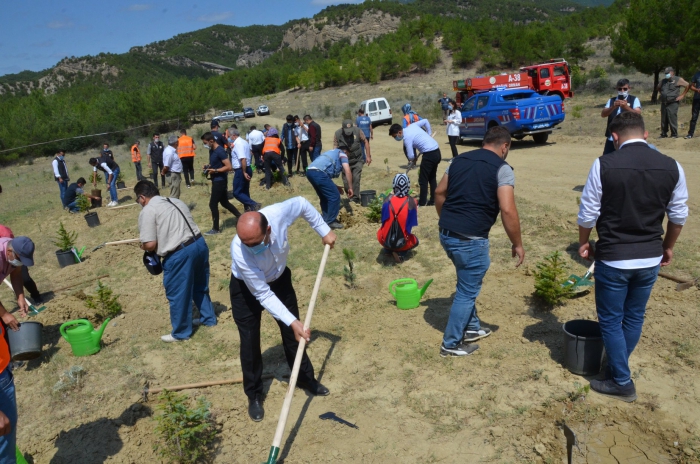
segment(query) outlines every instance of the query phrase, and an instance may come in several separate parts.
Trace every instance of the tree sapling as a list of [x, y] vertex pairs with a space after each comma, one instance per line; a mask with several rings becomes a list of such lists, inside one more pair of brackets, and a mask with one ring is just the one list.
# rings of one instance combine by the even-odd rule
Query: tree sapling
[[356, 274], [354, 272], [354, 266], [355, 252], [347, 248], [343, 248], [343, 254], [348, 263], [347, 266], [344, 266], [344, 276], [347, 283], [350, 288], [356, 288], [355, 282], [356, 278]]
[[541, 299], [549, 306], [555, 306], [572, 297], [574, 293], [572, 286], [561, 286], [566, 279], [567, 272], [559, 251], [555, 251], [544, 258], [544, 260], [536, 264], [537, 269], [534, 273], [535, 279], [535, 295]]
[[75, 246], [75, 242], [77, 238], [77, 232], [68, 232], [61, 221], [54, 243], [60, 250], [64, 252], [69, 251]]
[[118, 300], [119, 295], [113, 295], [113, 290], [98, 280], [97, 296], [88, 295], [85, 299], [85, 303], [88, 308], [95, 309], [103, 319], [117, 317], [122, 311], [122, 307]]

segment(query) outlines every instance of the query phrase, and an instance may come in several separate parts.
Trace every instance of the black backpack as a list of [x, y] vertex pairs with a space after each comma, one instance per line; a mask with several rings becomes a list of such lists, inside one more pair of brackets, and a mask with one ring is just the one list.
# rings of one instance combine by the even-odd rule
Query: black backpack
[[400, 225], [398, 219], [398, 215], [406, 205], [408, 202], [408, 197], [396, 213], [394, 210], [393, 205], [390, 200], [389, 203], [390, 209], [393, 216], [391, 225], [385, 238], [384, 247], [390, 249], [402, 249], [406, 244], [406, 237], [403, 230]]

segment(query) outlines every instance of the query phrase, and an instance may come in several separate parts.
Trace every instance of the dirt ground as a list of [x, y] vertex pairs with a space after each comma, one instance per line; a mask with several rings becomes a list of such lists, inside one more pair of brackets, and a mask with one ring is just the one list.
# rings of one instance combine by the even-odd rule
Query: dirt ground
[[[571, 273], [584, 274], [586, 264], [575, 258], [577, 200], [593, 160], [602, 152], [604, 123], [599, 114], [606, 97], [581, 95], [566, 104], [569, 112], [579, 104], [580, 118], [569, 114], [563, 128], [541, 147], [528, 140], [514, 143], [508, 161], [516, 170], [516, 194], [527, 255], [524, 266], [515, 270], [506, 236], [499, 221], [490, 236], [492, 263], [478, 301], [479, 315], [494, 335], [480, 342], [480, 350], [466, 359], [440, 358], [438, 353], [455, 286], [454, 268], [439, 245], [436, 212], [431, 208], [419, 209], [419, 247], [401, 266], [382, 256], [376, 238], [377, 225], [368, 222], [361, 207], [342, 213], [351, 226], [338, 232], [339, 241], [328, 262], [312, 323], [313, 340], [308, 350], [319, 379], [332, 390], [329, 397], [313, 398], [297, 390], [280, 454], [286, 463], [355, 462], [429, 463], [433, 462], [560, 463], [566, 460], [565, 438], [559, 424], [565, 421], [579, 437], [573, 463], [692, 463], [700, 458], [699, 289], [675, 292], [675, 283], [659, 279], [650, 300], [642, 340], [630, 361], [640, 400], [628, 405], [586, 392], [587, 380], [564, 369], [562, 323], [575, 318], [595, 319], [594, 295], [588, 293], [548, 312], [533, 299], [535, 264], [553, 250], [563, 251]], [[34, 239], [38, 247], [32, 274], [47, 298], [47, 310], [34, 318], [45, 325], [44, 356], [15, 370], [19, 411], [18, 445], [37, 464], [161, 462], [152, 449], [156, 439], [152, 414], [156, 397], [142, 403], [142, 388], [240, 377], [238, 333], [231, 316], [227, 287], [230, 271], [229, 244], [235, 233], [235, 221], [228, 212], [222, 215], [224, 233], [206, 239], [211, 251], [211, 295], [220, 313], [218, 327], [199, 330], [187, 344], [163, 344], [158, 337], [170, 331], [167, 303], [160, 278], [151, 276], [141, 267], [141, 251], [133, 244], [90, 251], [101, 242], [137, 237], [138, 205], [118, 210], [97, 209], [102, 225], [90, 230], [81, 216], [62, 212], [48, 159], [36, 159], [33, 164], [0, 169], [2, 223]], [[220, 428], [213, 463], [256, 463], [266, 459], [289, 376], [275, 322], [265, 314], [262, 335], [265, 371], [276, 376], [266, 383], [265, 421], [255, 424], [247, 418], [247, 402], [240, 385], [186, 391], [209, 400]], [[428, 102], [453, 76], [443, 69], [434, 74], [385, 83], [372, 88], [356, 86], [326, 91], [287, 93], [266, 99], [274, 114], [253, 121], [280, 125], [285, 112], [301, 113], [332, 105], [329, 116], [317, 116], [323, 127], [324, 147], [330, 148], [346, 103], [390, 91], [394, 100], [413, 95]], [[120, 297], [125, 313], [108, 324], [101, 353], [76, 359], [57, 330], [62, 322], [84, 316], [97, 323], [94, 311], [86, 308], [79, 292], [95, 294], [94, 282], [54, 294], [49, 291], [107, 273], [104, 280]], [[674, 264], [665, 270], [680, 277], [698, 277], [700, 227], [695, 219], [700, 209], [698, 140], [653, 140], [663, 152], [675, 157], [684, 167], [690, 192], [690, 218], [677, 245]], [[320, 240], [301, 220], [291, 230], [289, 264], [304, 315], [322, 253]], [[372, 143], [373, 163], [363, 171], [362, 189], [387, 190], [395, 173], [406, 169], [400, 144], [387, 136], [387, 126], [377, 128]], [[59, 269], [51, 242], [60, 221], [79, 234], [78, 245], [87, 247], [85, 263]], [[387, 289], [391, 280], [412, 276], [420, 284], [434, 278], [418, 309], [399, 311]], [[254, 184], [252, 197], [266, 205], [298, 194], [319, 205], [307, 179], [293, 176], [291, 189], [277, 184], [268, 193]], [[181, 194], [203, 231], [210, 229], [209, 188], [199, 184]], [[356, 251], [357, 288], [348, 288], [343, 276], [342, 247]], [[89, 174], [88, 153], [67, 154], [72, 179]], [[56, 390], [57, 383], [73, 365], [83, 367], [85, 374], [75, 386]], [[130, 186], [135, 182], [126, 146], [113, 149]], [[328, 410], [357, 425], [359, 430], [319, 419]], [[451, 156], [444, 128], [435, 122], [444, 162]], [[657, 135], [658, 110], [644, 109], [652, 137]], [[122, 190], [119, 204], [133, 204], [133, 192]], [[10, 291], [5, 288], [0, 297], [12, 307]], [[196, 165], [204, 164], [205, 151], [198, 148]], [[690, 119], [687, 105], [681, 109], [681, 122]], [[412, 184], [417, 183], [417, 170], [410, 172]]]

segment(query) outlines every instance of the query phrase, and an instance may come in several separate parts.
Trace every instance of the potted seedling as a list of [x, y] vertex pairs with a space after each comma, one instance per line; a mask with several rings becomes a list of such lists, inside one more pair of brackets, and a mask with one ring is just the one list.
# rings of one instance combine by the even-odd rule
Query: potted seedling
[[118, 189], [125, 189], [126, 187], [124, 180], [123, 173], [120, 171], [117, 177], [116, 183]]
[[75, 241], [77, 237], [77, 233], [73, 232], [68, 232], [65, 228], [62, 222], [60, 222], [60, 226], [54, 244], [60, 249], [55, 252], [61, 269], [62, 268], [76, 263], [74, 258], [77, 254], [74, 248], [75, 246]]
[[100, 225], [99, 217], [96, 212], [88, 212], [91, 207], [91, 199], [81, 193], [76, 200], [76, 204], [80, 211], [81, 212], [86, 213], [84, 217], [89, 227], [95, 227]]

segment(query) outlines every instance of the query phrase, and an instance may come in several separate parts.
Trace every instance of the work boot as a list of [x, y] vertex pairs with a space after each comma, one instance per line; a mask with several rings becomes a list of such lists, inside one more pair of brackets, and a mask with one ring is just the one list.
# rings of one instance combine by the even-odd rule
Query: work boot
[[590, 381], [590, 388], [597, 393], [606, 396], [626, 402], [634, 402], [637, 398], [636, 389], [632, 380], [628, 385], [620, 386], [611, 379], [603, 380], [596, 380], [594, 379]]
[[248, 411], [249, 416], [253, 421], [258, 422], [262, 421], [264, 417], [264, 412], [262, 395], [258, 394], [253, 398], [249, 398], [249, 402]]
[[305, 390], [313, 395], [318, 396], [328, 396], [330, 393], [329, 389], [321, 384], [319, 381], [313, 380], [311, 384], [308, 384], [304, 382], [297, 382], [297, 387]]
[[328, 224], [329, 227], [333, 230], [339, 229], [343, 229], [344, 227], [344, 225], [336, 220]]

